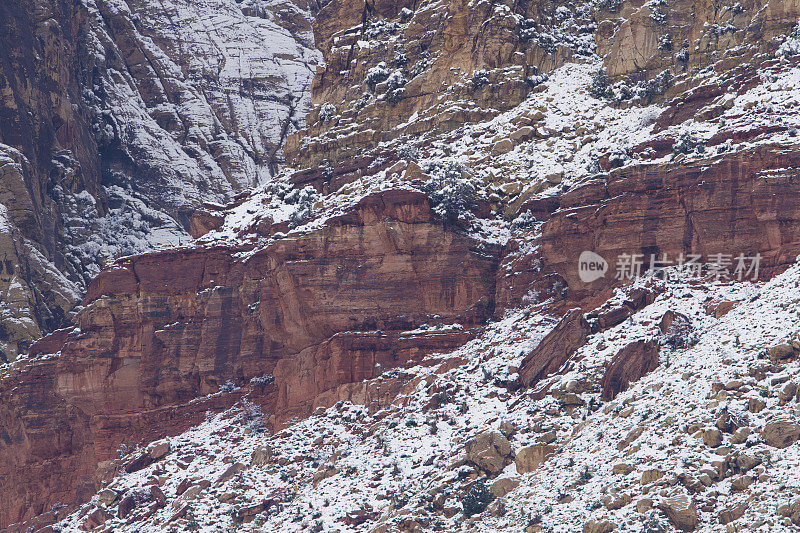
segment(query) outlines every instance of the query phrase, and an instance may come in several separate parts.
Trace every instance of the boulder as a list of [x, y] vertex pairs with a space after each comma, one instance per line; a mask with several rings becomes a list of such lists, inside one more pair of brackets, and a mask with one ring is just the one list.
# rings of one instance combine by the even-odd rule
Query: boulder
[[527, 386], [533, 386], [545, 377], [561, 368], [571, 357], [578, 348], [585, 344], [587, 337], [591, 330], [589, 325], [580, 309], [573, 309], [568, 311], [552, 331], [546, 335], [538, 345], [523, 360], [520, 366], [519, 373], [522, 383]]
[[800, 436], [800, 425], [793, 421], [784, 419], [771, 422], [766, 424], [761, 434], [766, 444], [776, 448], [785, 448], [797, 441]]
[[555, 430], [550, 430], [537, 437], [537, 441], [542, 444], [551, 444], [557, 440], [557, 434]]
[[617, 449], [620, 451], [624, 450], [630, 446], [634, 441], [644, 433], [644, 427], [640, 426], [637, 426], [630, 431], [623, 440], [617, 443]]
[[740, 427], [734, 431], [731, 437], [731, 444], [741, 444], [746, 442], [751, 432], [750, 427]]
[[597, 322], [599, 329], [604, 330], [620, 324], [630, 317], [633, 312], [631, 308], [625, 305], [620, 305], [596, 313]]
[[150, 498], [154, 503], [156, 508], [160, 508], [166, 506], [166, 497], [162, 490], [156, 485], [150, 485]]
[[563, 172], [555, 172], [546, 175], [545, 178], [546, 181], [551, 184], [560, 184], [563, 179]]
[[615, 510], [620, 509], [624, 507], [630, 503], [632, 499], [630, 495], [623, 493], [621, 494], [615, 491], [613, 491], [601, 498], [601, 502], [606, 509], [611, 510]]
[[220, 475], [215, 484], [219, 485], [231, 479], [245, 468], [244, 464], [237, 462], [232, 464]]
[[800, 512], [800, 498], [797, 498], [789, 502], [778, 506], [777, 511], [778, 515], [785, 517], [790, 517]]
[[528, 126], [523, 126], [511, 133], [510, 138], [514, 141], [518, 142], [522, 142], [530, 140], [534, 136], [534, 131], [532, 127]]
[[590, 520], [583, 524], [582, 533], [611, 533], [615, 529], [616, 525], [608, 520]]
[[104, 523], [112, 517], [105, 509], [99, 508], [95, 509], [89, 513], [83, 525], [85, 530], [90, 531], [98, 527]]
[[149, 454], [145, 451], [143, 451], [138, 453], [130, 460], [124, 465], [124, 470], [129, 473], [136, 472], [145, 468], [150, 465], [153, 461]]
[[717, 447], [721, 445], [722, 441], [722, 433], [719, 429], [715, 428], [710, 428], [705, 430], [704, 431], [702, 436], [705, 444], [710, 447]]
[[740, 453], [736, 459], [736, 464], [743, 473], [745, 473], [752, 469], [761, 464], [762, 460], [761, 457], [756, 456], [745, 453]]
[[131, 513], [137, 506], [137, 501], [136, 497], [132, 494], [128, 494], [120, 500], [117, 511], [117, 516], [122, 519], [128, 517]]
[[244, 523], [248, 523], [254, 520], [256, 516], [271, 508], [279, 502], [279, 496], [274, 493], [270, 493], [259, 502], [242, 507], [238, 510], [237, 515], [238, 520]]
[[775, 346], [769, 349], [768, 354], [771, 362], [775, 364], [780, 362], [786, 359], [792, 358], [795, 352], [794, 348], [790, 344], [786, 343], [782, 343]]
[[379, 513], [371, 510], [371, 508], [368, 507], [347, 512], [345, 516], [345, 524], [351, 526], [358, 526], [368, 521], [374, 520], [378, 517]]
[[119, 495], [116, 491], [107, 488], [100, 490], [97, 494], [98, 501], [106, 505], [109, 505], [118, 499]]
[[500, 478], [494, 481], [490, 487], [490, 491], [497, 499], [505, 496], [516, 488], [520, 484], [520, 480], [516, 478]]
[[643, 514], [650, 510], [653, 505], [653, 500], [649, 498], [640, 498], [636, 503], [636, 509], [638, 513]]
[[646, 485], [657, 481], [663, 477], [663, 472], [658, 469], [650, 469], [643, 471], [640, 480], [640, 485]]
[[517, 427], [515, 423], [510, 421], [504, 421], [499, 424], [499, 429], [502, 435], [509, 439], [516, 433]]
[[664, 314], [659, 322], [659, 328], [662, 333], [668, 336], [670, 335], [687, 334], [691, 332], [691, 321], [685, 314], [671, 310], [667, 310]]
[[412, 161], [408, 163], [408, 164], [405, 170], [404, 177], [407, 181], [420, 180], [427, 180], [429, 177], [421, 168], [416, 162]]
[[484, 471], [492, 475], [496, 474], [502, 471], [506, 465], [511, 462], [512, 454], [511, 446], [507, 438], [500, 433], [495, 431], [487, 431], [476, 436], [467, 442], [465, 448], [467, 462]]
[[753, 483], [753, 480], [750, 476], [744, 475], [743, 476], [739, 476], [731, 480], [731, 484], [730, 488], [731, 492], [741, 492], [745, 490]]
[[521, 192], [522, 188], [522, 183], [518, 181], [514, 181], [512, 182], [504, 183], [499, 186], [500, 190], [504, 192], [506, 195], [513, 196], [517, 195]]
[[766, 403], [759, 398], [749, 398], [747, 406], [749, 412], [756, 413], [760, 412], [762, 410], [766, 407]]
[[719, 522], [724, 525], [728, 524], [742, 517], [748, 508], [749, 506], [748, 502], [742, 502], [742, 503], [728, 507], [722, 510], [718, 515]]
[[785, 403], [793, 399], [795, 396], [798, 388], [796, 382], [790, 381], [785, 384], [780, 390], [778, 395], [781, 402]]
[[258, 446], [253, 451], [251, 455], [251, 466], [262, 466], [271, 462], [273, 457], [273, 452], [271, 447], [267, 446]]
[[654, 339], [646, 341], [641, 340], [631, 343], [622, 348], [605, 366], [605, 371], [601, 381], [602, 393], [602, 400], [611, 401], [621, 392], [627, 389], [630, 383], [637, 381], [642, 377], [656, 368], [659, 363], [659, 355], [658, 342]]
[[313, 485], [316, 486], [322, 481], [335, 475], [339, 473], [339, 469], [329, 464], [321, 466], [313, 475], [312, 480]]
[[692, 499], [684, 492], [679, 492], [663, 499], [658, 503], [658, 507], [662, 510], [675, 528], [684, 531], [695, 531], [698, 521], [698, 515], [696, 507]]
[[625, 475], [629, 474], [635, 470], [635, 467], [629, 464], [625, 463], [621, 463], [613, 466], [612, 470], [614, 474], [619, 475]]
[[729, 381], [724, 384], [724, 389], [728, 391], [738, 390], [738, 389], [742, 387], [743, 383], [742, 380], [738, 379], [734, 379]]
[[533, 445], [521, 449], [517, 454], [515, 458], [515, 464], [518, 473], [522, 474], [534, 471], [545, 461], [557, 452], [557, 447], [549, 445]]
[[184, 478], [178, 485], [176, 488], [176, 496], [181, 496], [193, 483], [191, 479], [189, 478]]
[[198, 485], [193, 485], [187, 489], [182, 495], [182, 499], [189, 501], [196, 499], [199, 495], [204, 489]]
[[159, 460], [166, 456], [171, 450], [171, 443], [167, 440], [163, 440], [159, 441], [156, 441], [150, 444], [147, 448], [147, 452], [150, 457], [153, 461]]
[[496, 142], [492, 147], [491, 151], [492, 155], [498, 156], [504, 154], [513, 150], [514, 146], [514, 142], [510, 139], [506, 138]]

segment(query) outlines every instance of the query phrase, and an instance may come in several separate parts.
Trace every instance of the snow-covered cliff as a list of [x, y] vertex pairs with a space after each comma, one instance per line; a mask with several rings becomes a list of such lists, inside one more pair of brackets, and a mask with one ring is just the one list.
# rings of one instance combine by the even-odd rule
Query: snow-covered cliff
[[42, 334], [67, 324], [85, 289], [85, 284], [106, 264], [117, 257], [186, 242], [189, 216], [203, 202], [226, 202], [242, 191], [269, 179], [283, 164], [282, 143], [302, 125], [310, 106], [310, 83], [322, 55], [314, 48], [310, 2], [266, 0], [152, 1], [89, 0], [80, 2], [31, 0], [0, 6], [0, 42], [9, 53], [0, 65], [0, 155], [1, 253], [8, 266], [0, 283], [4, 305], [0, 312], [0, 357], [12, 358]]

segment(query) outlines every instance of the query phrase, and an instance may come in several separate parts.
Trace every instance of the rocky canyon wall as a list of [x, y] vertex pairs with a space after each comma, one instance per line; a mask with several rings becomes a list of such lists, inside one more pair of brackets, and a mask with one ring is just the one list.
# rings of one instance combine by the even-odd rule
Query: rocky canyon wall
[[[511, 309], [545, 303], [556, 318], [568, 310], [577, 328], [549, 338], [554, 350], [520, 370], [527, 385], [563, 368], [577, 345], [592, 331], [582, 315], [605, 301], [618, 284], [609, 275], [591, 285], [579, 281], [576, 267], [580, 251], [593, 250], [612, 262], [618, 254], [762, 253], [767, 276], [793, 261], [800, 248], [796, 227], [798, 146], [789, 120], [794, 100], [770, 96], [755, 108], [746, 92], [754, 88], [791, 86], [793, 78], [777, 82], [780, 72], [798, 65], [796, 58], [776, 59], [775, 52], [796, 22], [795, 4], [740, 3], [741, 11], [675, 4], [661, 20], [652, 6], [629, 2], [574, 5], [561, 2], [332, 2], [316, 4], [217, 1], [207, 10], [194, 2], [25, 3], [6, 7], [8, 44], [19, 52], [3, 56], [1, 124], [0, 243], [12, 264], [2, 263], [0, 289], [6, 290], [2, 336], [10, 356], [50, 330], [58, 330], [33, 345], [30, 357], [0, 368], [0, 482], [7, 504], [0, 508], [0, 528], [29, 528], [38, 515], [44, 524], [89, 498], [119, 467], [116, 451], [185, 430], [246, 396], [262, 407], [273, 430], [315, 409], [358, 394], [357, 386], [388, 368], [425, 364], [425, 356], [461, 346]], [[594, 122], [640, 113], [624, 128], [647, 130], [646, 141], [630, 145], [607, 133], [606, 124], [562, 124], [555, 115], [564, 98], [580, 96]], [[569, 79], [551, 93], [548, 78], [569, 62], [607, 71], [609, 89]], [[615, 361], [614, 374], [607, 398], [628, 386], [627, 361]], [[667, 87], [634, 84], [652, 80], [668, 67], [678, 79]], [[658, 353], [649, 345], [629, 350], [652, 367]], [[175, 247], [126, 257], [99, 271], [100, 263], [162, 244]], [[564, 152], [547, 172], [537, 170], [536, 159]], [[236, 193], [268, 178], [270, 183], [247, 194]], [[181, 247], [189, 226], [199, 241]], [[36, 40], [12, 37], [27, 27]], [[571, 176], [563, 169], [586, 155]], [[307, 127], [300, 120], [313, 102]], [[306, 15], [319, 7], [313, 26]], [[683, 38], [692, 41], [683, 59]]]
[[35, 361], [3, 379], [1, 477], [6, 501], [0, 519], [0, 526], [34, 518], [59, 503], [70, 505], [84, 500], [109, 472], [118, 448], [179, 432], [200, 421], [208, 409], [216, 410], [240, 399], [243, 390], [257, 389], [252, 400], [263, 406], [275, 428], [294, 416], [307, 414], [319, 396], [341, 385], [373, 377], [383, 369], [420, 362], [424, 355], [463, 344], [492, 313], [491, 300], [499, 250], [445, 229], [435, 219], [424, 194], [398, 190], [367, 196], [348, 213], [301, 237], [279, 239], [262, 249], [202, 247], [147, 254], [118, 262], [93, 281], [75, 328], [55, 334], [32, 348], [60, 355]]
[[25, 0], [0, 7], [0, 43], [4, 49], [0, 65], [0, 227], [0, 257], [5, 263], [0, 292], [9, 306], [0, 313], [0, 351], [5, 359], [13, 359], [42, 334], [69, 324], [89, 280], [114, 258], [188, 240], [188, 217], [202, 201], [224, 202], [272, 175], [283, 161], [281, 146], [286, 136], [301, 125], [310, 103], [308, 87], [319, 56], [313, 45], [308, 3], [218, 0], [201, 6], [193, 2]]

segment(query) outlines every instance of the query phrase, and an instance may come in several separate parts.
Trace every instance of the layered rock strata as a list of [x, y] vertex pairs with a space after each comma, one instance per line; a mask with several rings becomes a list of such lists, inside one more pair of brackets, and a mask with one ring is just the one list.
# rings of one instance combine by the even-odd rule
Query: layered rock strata
[[56, 358], [42, 357], [4, 377], [0, 417], [3, 440], [0, 457], [8, 505], [3, 507], [2, 526], [34, 517], [58, 503], [69, 505], [85, 500], [111, 468], [118, 446], [147, 442], [165, 434], [175, 434], [200, 421], [206, 412], [236, 402], [243, 388], [254, 391], [250, 397], [268, 412], [274, 428], [320, 404], [326, 392], [329, 401], [336, 401], [335, 387], [373, 377], [383, 369], [419, 362], [424, 355], [462, 345], [471, 335], [469, 330], [483, 323], [493, 312], [491, 299], [499, 249], [445, 229], [435, 220], [424, 194], [408, 191], [393, 191], [367, 197], [350, 211], [311, 233], [278, 239], [257, 250], [202, 247], [147, 254], [120, 261], [93, 280], [75, 328], [42, 342], [41, 350], [63, 343]]

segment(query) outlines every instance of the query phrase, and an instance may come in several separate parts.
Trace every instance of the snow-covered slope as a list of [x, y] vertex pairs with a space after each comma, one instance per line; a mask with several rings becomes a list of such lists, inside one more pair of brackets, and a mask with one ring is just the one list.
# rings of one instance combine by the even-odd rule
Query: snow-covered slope
[[[158, 245], [177, 245], [189, 215], [203, 201], [226, 202], [234, 195], [266, 180], [282, 163], [280, 150], [284, 137], [301, 126], [310, 105], [310, 83], [320, 54], [314, 49], [308, 7], [291, 2], [218, 0], [206, 2], [99, 1], [89, 3], [90, 49], [98, 72], [89, 98], [105, 166], [110, 211], [90, 235], [78, 236], [72, 248], [80, 260], [100, 266], [112, 257], [140, 252]], [[91, 206], [78, 201], [75, 213], [91, 212]]]
[[[800, 460], [796, 446], [778, 449], [768, 424], [794, 424], [797, 358], [770, 361], [770, 349], [796, 338], [800, 323], [795, 307], [800, 296], [800, 267], [794, 267], [770, 282], [756, 284], [653, 280], [642, 282], [663, 292], [656, 301], [618, 326], [591, 336], [567, 370], [550, 381], [550, 394], [535, 400], [528, 390], [508, 390], [499, 384], [552, 327], [545, 303], [511, 314], [489, 327], [483, 336], [452, 353], [433, 356], [427, 365], [384, 373], [366, 388], [397, 380], [406, 383], [404, 391], [388, 408], [342, 402], [273, 435], [263, 429], [263, 413], [246, 402], [167, 442], [171, 451], [147, 468], [118, 477], [91, 502], [61, 525], [76, 530], [94, 508], [113, 509], [125, 496], [139, 494], [141, 500], [128, 519], [113, 519], [105, 525], [120, 531], [154, 531], [197, 524], [203, 532], [233, 527], [245, 531], [386, 531], [410, 527], [447, 531], [580, 531], [586, 523], [609, 521], [622, 531], [667, 531], [671, 526], [657, 509], [673, 507], [685, 495], [698, 516], [696, 527], [708, 531], [724, 529], [719, 517], [732, 509], [744, 530], [791, 530], [790, 514], [777, 510], [799, 496], [795, 476]], [[602, 401], [596, 384], [610, 358], [625, 345], [641, 339], [656, 339], [661, 345], [660, 366], [611, 402]], [[689, 317], [694, 339], [686, 348], [671, 348], [658, 323], [668, 310]], [[468, 518], [462, 512], [465, 496], [481, 480], [497, 495], [485, 513]], [[492, 432], [511, 449], [495, 448], [469, 454], [468, 443], [484, 432]], [[521, 451], [544, 444], [548, 455], [541, 465], [528, 473]], [[167, 502], [146, 519], [137, 515], [156, 505], [148, 489], [158, 485]], [[731, 302], [732, 310], [718, 319], [709, 313], [709, 303]], [[499, 460], [500, 466], [487, 477], [486, 463]], [[121, 464], [138, 455], [135, 451], [121, 456]]]

